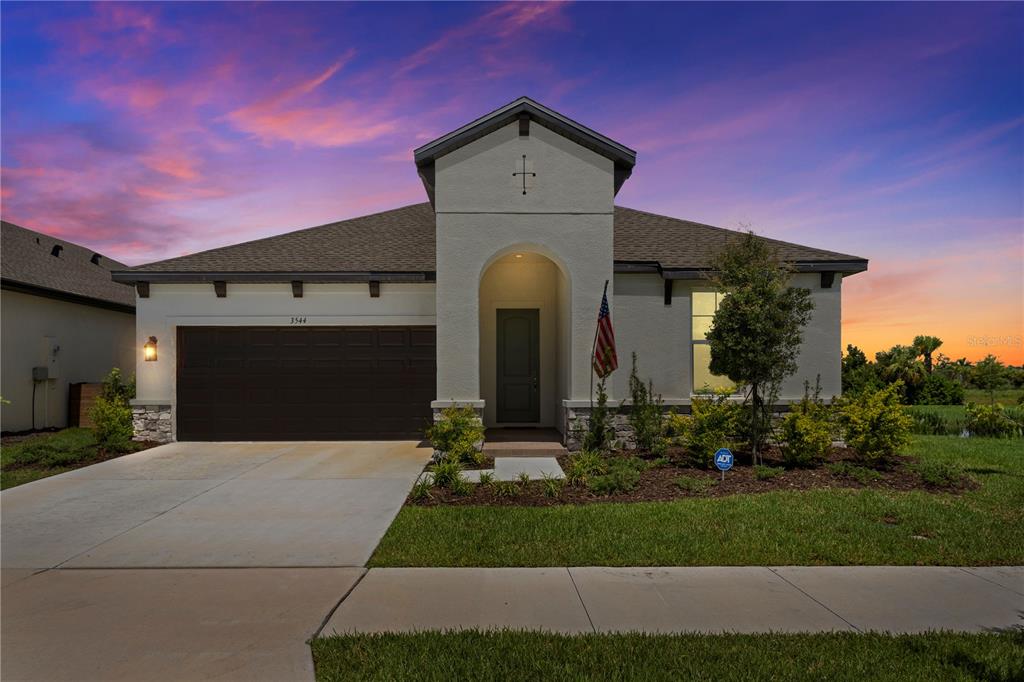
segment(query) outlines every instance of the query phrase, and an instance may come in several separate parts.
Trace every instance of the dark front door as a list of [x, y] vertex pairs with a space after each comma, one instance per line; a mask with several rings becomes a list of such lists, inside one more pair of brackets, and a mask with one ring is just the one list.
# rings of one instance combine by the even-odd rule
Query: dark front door
[[530, 423], [539, 421], [539, 311], [535, 309], [498, 309], [497, 314], [497, 421], [503, 423]]
[[380, 326], [340, 327], [179, 327], [177, 354], [177, 436], [179, 440], [330, 440], [419, 439], [430, 419], [436, 384], [436, 334], [433, 326]]

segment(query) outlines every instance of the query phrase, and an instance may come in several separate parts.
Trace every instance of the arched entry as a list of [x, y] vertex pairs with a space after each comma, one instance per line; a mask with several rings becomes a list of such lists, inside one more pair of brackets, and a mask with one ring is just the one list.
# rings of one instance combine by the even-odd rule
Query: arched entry
[[570, 278], [555, 261], [534, 248], [526, 247], [506, 249], [493, 258], [483, 270], [479, 286], [479, 363], [481, 396], [484, 401], [483, 419], [486, 426], [524, 426], [557, 427], [561, 425], [562, 399], [569, 396], [571, 357]]

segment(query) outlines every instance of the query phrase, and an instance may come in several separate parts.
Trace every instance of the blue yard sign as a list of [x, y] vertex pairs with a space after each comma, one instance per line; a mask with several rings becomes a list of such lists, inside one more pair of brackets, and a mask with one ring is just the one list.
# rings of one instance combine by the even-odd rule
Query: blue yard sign
[[726, 471], [732, 468], [734, 461], [734, 456], [728, 448], [721, 448], [714, 454], [714, 462], [716, 466], [722, 473], [722, 479], [724, 482], [724, 475]]

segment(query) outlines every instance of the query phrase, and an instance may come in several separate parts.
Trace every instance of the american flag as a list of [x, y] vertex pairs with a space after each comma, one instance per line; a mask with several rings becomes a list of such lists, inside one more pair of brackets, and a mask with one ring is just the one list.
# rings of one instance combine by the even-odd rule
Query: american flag
[[614, 335], [607, 298], [606, 288], [602, 300], [598, 319], [597, 330], [594, 348], [593, 367], [595, 372], [599, 378], [604, 378], [618, 367]]

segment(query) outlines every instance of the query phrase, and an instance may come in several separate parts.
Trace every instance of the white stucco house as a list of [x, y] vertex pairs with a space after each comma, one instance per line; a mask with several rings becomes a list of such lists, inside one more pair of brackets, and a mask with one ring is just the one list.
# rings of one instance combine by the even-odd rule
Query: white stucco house
[[135, 368], [135, 293], [131, 287], [111, 281], [110, 269], [124, 270], [126, 266], [87, 248], [7, 222], [0, 223], [0, 375], [0, 394], [7, 402], [0, 407], [0, 426], [5, 433], [69, 425], [69, 388], [72, 383], [100, 383], [115, 366], [130, 374]]
[[[362, 439], [419, 437], [434, 411], [456, 402], [478, 407], [486, 425], [555, 427], [565, 435], [590, 406], [591, 352], [598, 309], [606, 280], [621, 364], [636, 350], [643, 373], [668, 405], [685, 411], [695, 390], [718, 381], [708, 373], [709, 353], [704, 336], [717, 302], [705, 276], [711, 259], [734, 231], [615, 206], [615, 195], [632, 174], [636, 152], [528, 98], [521, 98], [415, 150], [414, 159], [429, 202], [113, 272], [115, 281], [134, 284], [137, 291], [137, 376], [136, 427], [140, 437], [167, 440]], [[803, 381], [820, 374], [825, 396], [840, 393], [840, 331], [842, 278], [866, 270], [865, 258], [776, 241], [777, 250], [795, 266], [794, 284], [811, 289], [816, 307], [799, 357], [800, 370], [784, 389], [783, 399], [802, 396]], [[613, 401], [626, 395], [628, 366], [613, 373], [608, 390]], [[152, 350], [153, 361], [142, 358], [147, 342]]]

